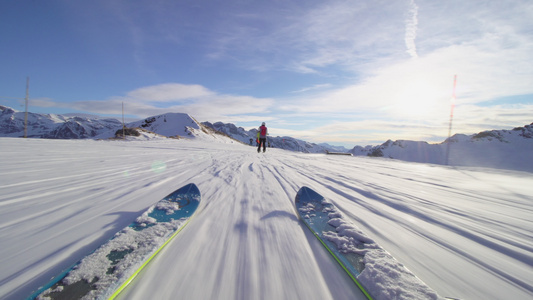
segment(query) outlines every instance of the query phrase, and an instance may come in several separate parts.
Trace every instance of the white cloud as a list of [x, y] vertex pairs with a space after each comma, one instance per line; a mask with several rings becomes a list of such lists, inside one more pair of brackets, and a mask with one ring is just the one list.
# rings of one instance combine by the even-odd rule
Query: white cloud
[[[407, 140], [426, 141], [432, 143], [439, 143], [444, 141], [448, 136], [450, 106], [442, 112], [442, 117], [437, 119], [427, 118], [422, 120], [405, 118], [386, 118], [378, 113], [374, 113], [363, 118], [351, 118], [345, 117], [321, 126], [313, 127], [308, 126], [304, 131], [295, 130], [289, 131], [291, 136], [314, 142], [321, 142], [340, 143], [349, 147], [381, 144], [389, 139], [396, 140]], [[509, 129], [530, 124], [533, 120], [530, 113], [533, 109], [533, 104], [521, 104], [519, 105], [497, 105], [493, 106], [461, 105], [455, 107], [452, 130], [452, 135], [457, 133], [472, 134], [487, 130], [502, 129]]]
[[200, 85], [188, 85], [176, 83], [167, 83], [140, 88], [130, 92], [128, 92], [127, 97], [139, 100], [139, 101], [158, 102], [176, 101], [186, 99], [207, 97], [215, 94], [206, 88]]
[[[31, 104], [32, 106], [43, 107], [56, 107], [57, 105], [57, 103], [53, 101], [53, 99], [46, 97], [44, 98], [31, 98]], [[24, 103], [24, 101], [21, 101], [21, 103]]]
[[[533, 42], [520, 36], [513, 36], [508, 31], [505, 37], [513, 40], [514, 47], [510, 47], [498, 36], [483, 36], [464, 45], [456, 45], [439, 49], [431, 53], [419, 57], [415, 60], [408, 60], [373, 70], [375, 74], [347, 87], [318, 94], [311, 98], [291, 99], [282, 108], [288, 111], [296, 111], [304, 113], [323, 112], [353, 112], [384, 110], [394, 115], [408, 116], [414, 111], [426, 113], [447, 107], [452, 93], [454, 75], [458, 75], [457, 92], [457, 104], [478, 103], [513, 95], [533, 94], [532, 80], [533, 76]], [[428, 115], [429, 119], [434, 115]]]
[[[129, 92], [124, 96], [112, 97], [106, 100], [99, 100], [77, 101], [69, 103], [55, 103], [56, 105], [89, 112], [104, 114], [121, 114], [122, 103], [124, 103], [126, 114], [136, 116], [140, 118], [171, 112], [177, 112], [188, 113], [199, 120], [206, 121], [251, 120], [266, 119], [259, 116], [269, 111], [274, 102], [272, 99], [247, 96], [219, 94], [199, 85], [188, 85], [176, 83], [169, 83], [144, 87]], [[50, 106], [53, 101], [49, 101], [45, 104]], [[258, 113], [258, 118], [252, 115]]]
[[470, 134], [485, 130], [502, 129], [509, 129], [530, 124], [533, 122], [533, 117], [531, 113], [533, 110], [533, 99], [531, 104], [510, 104], [504, 105], [502, 104], [489, 106], [467, 105], [459, 106], [455, 109], [453, 122], [454, 132], [461, 133]]

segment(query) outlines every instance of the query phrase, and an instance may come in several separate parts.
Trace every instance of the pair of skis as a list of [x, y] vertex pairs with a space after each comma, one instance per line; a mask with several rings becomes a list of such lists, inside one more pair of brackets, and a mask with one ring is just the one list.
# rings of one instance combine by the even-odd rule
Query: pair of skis
[[[47, 284], [31, 295], [28, 299], [114, 299], [158, 253], [170, 240], [180, 232], [191, 219], [198, 207], [201, 197], [198, 187], [191, 183], [173, 192], [146, 210], [142, 215], [99, 248], [53, 279]], [[374, 243], [357, 229], [348, 230], [348, 235], [340, 233], [347, 225], [337, 208], [318, 193], [307, 187], [301, 187], [296, 196], [295, 205], [301, 220], [342, 267], [368, 299], [373, 299], [372, 292], [358, 278], [365, 268], [364, 258], [366, 245]]]

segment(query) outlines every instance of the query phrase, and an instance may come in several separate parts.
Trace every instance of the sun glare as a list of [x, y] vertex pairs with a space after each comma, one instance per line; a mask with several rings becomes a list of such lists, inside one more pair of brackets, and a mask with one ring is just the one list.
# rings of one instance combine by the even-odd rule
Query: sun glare
[[395, 110], [398, 114], [403, 116], [423, 119], [424, 118], [431, 118], [438, 106], [438, 93], [434, 86], [426, 82], [420, 81], [407, 84], [399, 91], [396, 100]]

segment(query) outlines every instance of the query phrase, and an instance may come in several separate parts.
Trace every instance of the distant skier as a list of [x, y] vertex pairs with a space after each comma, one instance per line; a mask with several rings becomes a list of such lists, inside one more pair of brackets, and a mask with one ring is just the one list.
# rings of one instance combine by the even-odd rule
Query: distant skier
[[263, 148], [263, 152], [266, 152], [266, 136], [268, 135], [268, 131], [264, 121], [261, 126], [260, 125], [258, 133], [259, 137], [258, 152], [259, 154], [261, 147], [262, 144]]

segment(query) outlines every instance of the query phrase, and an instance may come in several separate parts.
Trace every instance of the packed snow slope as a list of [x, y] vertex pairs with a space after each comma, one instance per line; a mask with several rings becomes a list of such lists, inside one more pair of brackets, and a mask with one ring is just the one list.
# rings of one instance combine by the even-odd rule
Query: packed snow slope
[[95, 249], [136, 218], [148, 207], [179, 187], [192, 182], [200, 188], [202, 199], [199, 210], [185, 229], [172, 240], [120, 296], [124, 299], [247, 299], [356, 299], [357, 287], [298, 219], [293, 201], [300, 187], [307, 185], [333, 202], [345, 216], [441, 295], [465, 299], [532, 299], [533, 292], [533, 173], [420, 164], [380, 158], [337, 156], [296, 153], [273, 148], [259, 155], [254, 147], [190, 140], [113, 141], [0, 138], [0, 299], [23, 299], [51, 278]]

